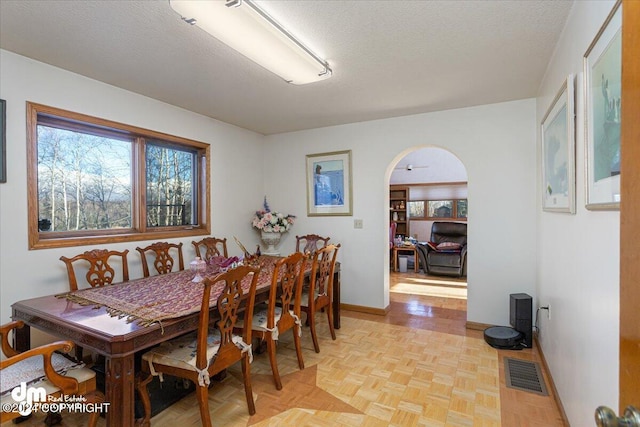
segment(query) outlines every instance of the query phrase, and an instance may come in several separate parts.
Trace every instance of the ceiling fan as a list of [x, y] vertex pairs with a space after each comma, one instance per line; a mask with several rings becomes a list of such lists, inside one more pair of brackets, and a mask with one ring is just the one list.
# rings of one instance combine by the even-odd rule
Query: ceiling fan
[[393, 169], [396, 170], [404, 170], [411, 171], [414, 169], [422, 169], [429, 168], [429, 166], [427, 165], [422, 166], [410, 164], [406, 164], [408, 165], [398, 165]]

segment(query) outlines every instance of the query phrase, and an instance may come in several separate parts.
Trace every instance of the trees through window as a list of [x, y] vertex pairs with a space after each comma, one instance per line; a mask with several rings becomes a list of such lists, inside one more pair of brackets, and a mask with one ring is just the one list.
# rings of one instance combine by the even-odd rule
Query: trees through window
[[210, 145], [40, 105], [28, 103], [29, 191], [29, 224], [31, 248], [78, 245], [93, 242], [111, 242], [117, 236], [118, 240], [141, 240], [164, 237], [178, 237], [188, 235], [208, 234], [209, 200], [206, 168]]
[[409, 201], [409, 217], [412, 219], [463, 219], [467, 218], [467, 199], [452, 199], [448, 200], [427, 200]]

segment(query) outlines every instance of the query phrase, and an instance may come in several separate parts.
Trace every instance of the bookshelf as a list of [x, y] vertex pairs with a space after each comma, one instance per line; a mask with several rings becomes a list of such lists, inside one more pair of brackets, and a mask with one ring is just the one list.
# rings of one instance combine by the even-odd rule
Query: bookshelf
[[404, 186], [390, 185], [389, 196], [390, 222], [396, 222], [397, 226], [396, 231], [396, 236], [402, 236], [403, 238], [410, 235], [408, 215], [409, 187]]

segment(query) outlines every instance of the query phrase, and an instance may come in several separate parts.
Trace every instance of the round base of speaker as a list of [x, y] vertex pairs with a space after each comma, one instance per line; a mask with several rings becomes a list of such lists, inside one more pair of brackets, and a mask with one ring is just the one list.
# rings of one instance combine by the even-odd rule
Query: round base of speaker
[[496, 327], [491, 327], [484, 330], [484, 340], [491, 346], [498, 349], [521, 349], [523, 348], [522, 344], [524, 340], [524, 335], [511, 327], [495, 326]]

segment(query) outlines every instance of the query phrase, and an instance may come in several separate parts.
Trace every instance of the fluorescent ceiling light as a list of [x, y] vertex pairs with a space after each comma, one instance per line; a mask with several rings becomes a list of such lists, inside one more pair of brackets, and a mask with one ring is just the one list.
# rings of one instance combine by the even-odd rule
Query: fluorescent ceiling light
[[308, 49], [254, 3], [248, 0], [170, 0], [170, 5], [187, 23], [198, 26], [235, 50], [292, 84], [301, 85], [325, 79], [331, 76], [332, 72], [327, 63]]

